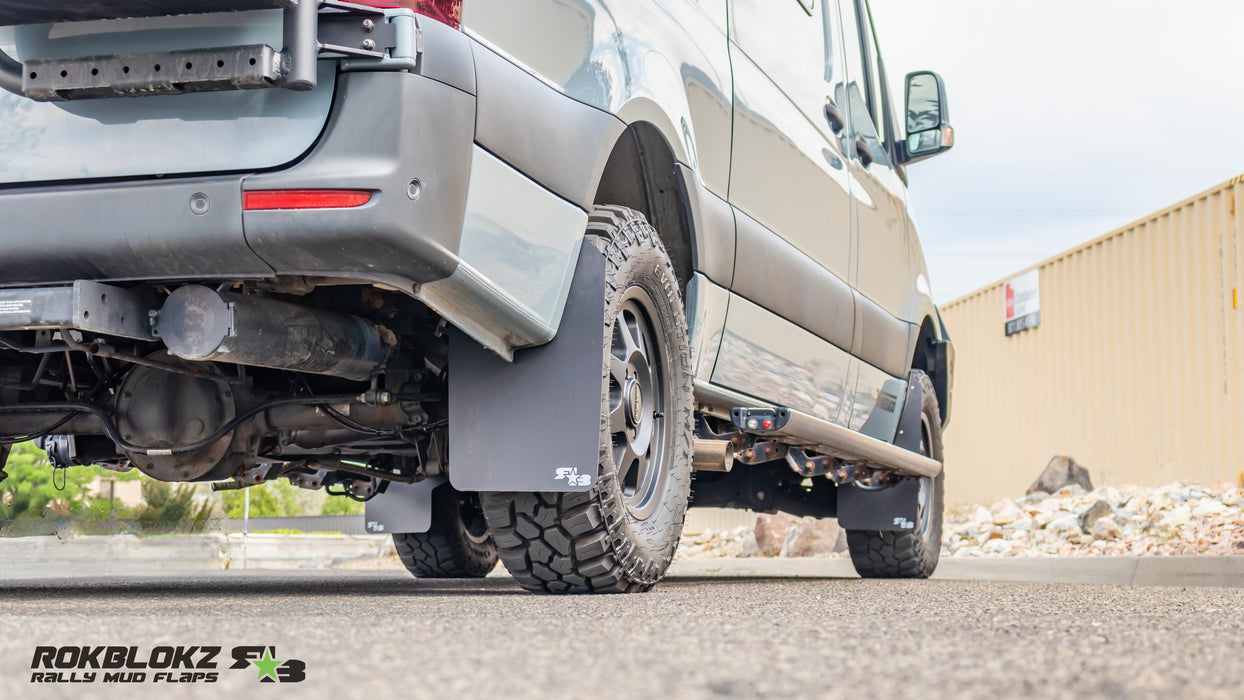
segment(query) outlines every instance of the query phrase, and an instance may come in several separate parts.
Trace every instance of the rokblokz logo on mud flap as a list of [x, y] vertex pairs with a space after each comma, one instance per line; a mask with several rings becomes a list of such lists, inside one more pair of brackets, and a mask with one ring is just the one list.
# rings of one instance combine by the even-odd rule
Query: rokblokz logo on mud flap
[[277, 659], [275, 646], [232, 646], [228, 657], [220, 658], [224, 646], [156, 646], [145, 652], [138, 646], [36, 646], [31, 664], [31, 683], [217, 683], [223, 663], [229, 670], [258, 669], [258, 682], [273, 683], [295, 683], [305, 680], [305, 663], [297, 659]]

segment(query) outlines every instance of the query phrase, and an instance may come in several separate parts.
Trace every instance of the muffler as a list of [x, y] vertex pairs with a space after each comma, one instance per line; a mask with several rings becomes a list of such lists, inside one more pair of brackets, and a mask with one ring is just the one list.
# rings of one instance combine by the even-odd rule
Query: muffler
[[195, 361], [215, 361], [335, 376], [353, 380], [367, 380], [387, 357], [394, 340], [391, 332], [357, 316], [316, 309], [285, 302], [233, 293], [223, 293], [201, 285], [187, 285], [174, 290], [159, 312], [155, 330], [173, 356]]

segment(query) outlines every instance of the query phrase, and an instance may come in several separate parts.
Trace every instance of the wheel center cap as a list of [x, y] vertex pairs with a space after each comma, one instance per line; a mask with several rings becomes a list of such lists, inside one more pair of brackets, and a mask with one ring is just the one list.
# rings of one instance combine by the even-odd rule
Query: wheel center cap
[[639, 382], [632, 382], [629, 392], [628, 403], [628, 415], [633, 425], [638, 425], [641, 421], [641, 416], [643, 404], [643, 394]]

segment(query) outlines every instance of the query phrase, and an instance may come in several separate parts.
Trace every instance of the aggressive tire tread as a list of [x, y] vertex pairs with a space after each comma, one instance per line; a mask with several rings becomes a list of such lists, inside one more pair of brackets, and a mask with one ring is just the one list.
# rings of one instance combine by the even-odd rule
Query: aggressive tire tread
[[458, 493], [446, 484], [434, 490], [432, 522], [430, 530], [425, 533], [393, 533], [393, 542], [398, 555], [410, 573], [419, 578], [479, 578], [485, 576], [495, 568], [498, 558], [496, 546], [492, 537], [480, 542], [473, 541], [468, 535], [459, 510]]

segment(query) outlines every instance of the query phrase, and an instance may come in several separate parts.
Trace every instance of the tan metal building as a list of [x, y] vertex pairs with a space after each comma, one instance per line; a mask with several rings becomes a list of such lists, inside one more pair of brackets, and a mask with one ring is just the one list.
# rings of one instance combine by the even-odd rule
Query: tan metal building
[[[1241, 481], [1244, 471], [1244, 314], [1239, 298], [1244, 279], [1243, 225], [1235, 211], [1244, 198], [1244, 180], [1242, 176], [1052, 258], [1018, 274], [946, 304], [941, 311], [957, 352], [953, 416], [945, 439], [948, 503], [986, 502], [1021, 495], [1053, 455], [1070, 455], [1089, 469], [1095, 485], [1159, 485], [1176, 480]], [[1040, 317], [1019, 317], [1006, 329], [1004, 318], [1022, 311], [1035, 270]], [[1037, 326], [1015, 331], [1038, 319]]]

